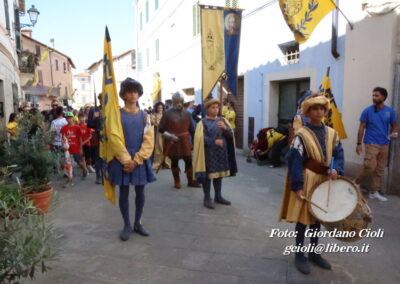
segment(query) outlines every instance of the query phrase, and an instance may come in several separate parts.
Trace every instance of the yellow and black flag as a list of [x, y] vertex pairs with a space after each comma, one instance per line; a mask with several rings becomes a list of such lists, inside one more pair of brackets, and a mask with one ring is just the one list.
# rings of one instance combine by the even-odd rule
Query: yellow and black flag
[[315, 28], [322, 19], [332, 10], [337, 7], [333, 0], [279, 0], [280, 7], [286, 22], [291, 30], [294, 34], [295, 39], [299, 44], [306, 42]]
[[330, 109], [328, 113], [327, 117], [324, 122], [327, 125], [331, 127], [337, 131], [340, 139], [344, 139], [348, 137], [347, 136], [342, 120], [341, 114], [338, 109], [331, 89], [331, 85], [329, 77], [330, 68], [328, 67], [327, 73], [325, 75], [322, 81], [319, 92], [327, 98], [329, 99], [330, 103]]
[[[107, 27], [106, 26], [104, 45], [103, 68], [103, 82], [101, 102], [102, 108], [101, 112], [103, 127], [100, 133], [100, 156], [108, 165], [115, 157], [123, 164], [131, 160], [131, 157], [125, 146], [125, 141], [120, 114], [120, 109], [117, 91], [113, 66], [113, 60], [111, 46], [111, 41]], [[115, 185], [108, 181], [107, 169], [105, 169], [103, 174], [104, 192], [106, 198], [115, 205]]]

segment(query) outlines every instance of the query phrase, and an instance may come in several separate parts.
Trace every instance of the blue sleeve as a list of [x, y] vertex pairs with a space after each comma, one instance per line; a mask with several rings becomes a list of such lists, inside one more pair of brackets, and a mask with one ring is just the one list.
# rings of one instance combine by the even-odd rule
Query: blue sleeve
[[365, 109], [362, 113], [360, 118], [360, 122], [367, 123], [368, 121], [368, 109], [369, 108]]
[[296, 192], [297, 191], [303, 188], [303, 157], [302, 157], [297, 149], [291, 148], [289, 151], [287, 158], [288, 162], [288, 168], [291, 185], [291, 190]]
[[334, 158], [334, 168], [338, 173], [339, 175], [344, 176], [344, 151], [340, 142], [339, 143], [334, 149], [332, 155]]
[[397, 115], [395, 111], [395, 110], [392, 109], [390, 121], [390, 123], [393, 123], [397, 121]]

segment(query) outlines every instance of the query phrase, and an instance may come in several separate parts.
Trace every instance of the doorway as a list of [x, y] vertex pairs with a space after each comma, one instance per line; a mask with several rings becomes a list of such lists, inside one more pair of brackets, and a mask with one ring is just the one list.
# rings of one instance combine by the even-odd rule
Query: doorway
[[292, 81], [284, 81], [279, 83], [279, 101], [278, 122], [278, 126], [287, 127], [288, 123], [292, 121], [296, 113], [296, 103], [300, 96], [301, 91], [310, 90], [310, 80], [308, 77], [307, 79], [303, 79]]

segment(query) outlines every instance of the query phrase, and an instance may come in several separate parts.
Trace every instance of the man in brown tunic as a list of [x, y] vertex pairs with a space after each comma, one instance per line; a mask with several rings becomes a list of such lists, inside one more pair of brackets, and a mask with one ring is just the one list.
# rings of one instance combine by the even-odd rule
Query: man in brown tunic
[[174, 186], [178, 189], [181, 187], [180, 182], [180, 175], [179, 160], [183, 159], [185, 163], [185, 170], [188, 181], [188, 186], [193, 187], [200, 187], [200, 185], [193, 181], [192, 154], [192, 143], [195, 131], [191, 116], [183, 107], [184, 99], [182, 95], [177, 92], [172, 97], [173, 108], [167, 111], [165, 115], [162, 118], [159, 125], [159, 130], [163, 135], [164, 139], [163, 152], [172, 160], [171, 167], [174, 180]]

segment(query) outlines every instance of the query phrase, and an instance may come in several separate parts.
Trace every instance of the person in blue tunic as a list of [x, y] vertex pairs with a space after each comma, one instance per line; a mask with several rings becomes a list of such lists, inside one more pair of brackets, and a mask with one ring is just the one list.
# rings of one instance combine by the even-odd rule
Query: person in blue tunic
[[141, 223], [141, 219], [145, 201], [145, 185], [156, 180], [149, 159], [152, 154], [154, 143], [154, 131], [147, 113], [141, 110], [138, 105], [138, 99], [143, 93], [143, 88], [139, 82], [130, 78], [128, 78], [122, 82], [119, 95], [124, 100], [125, 106], [120, 110], [121, 114], [121, 119], [125, 140], [125, 146], [133, 160], [123, 166], [117, 159], [112, 160], [108, 168], [108, 180], [114, 184], [119, 185], [120, 189], [119, 200], [119, 205], [124, 223], [124, 227], [120, 235], [120, 239], [124, 241], [128, 240], [132, 231], [132, 227], [129, 214], [129, 189], [130, 185], [134, 186], [136, 194], [135, 203], [136, 207], [133, 228], [134, 231], [143, 236], [148, 236], [149, 232], [145, 229]]
[[196, 127], [194, 149], [194, 164], [195, 178], [202, 183], [204, 195], [204, 207], [214, 210], [215, 206], [210, 194], [212, 180], [215, 192], [214, 202], [224, 205], [230, 205], [231, 202], [222, 197], [222, 178], [236, 174], [237, 169], [234, 149], [227, 149], [230, 147], [234, 148], [234, 138], [233, 131], [227, 120], [218, 116], [220, 105], [220, 101], [216, 99], [210, 99], [205, 102], [204, 107], [207, 113], [206, 117], [201, 120]]

